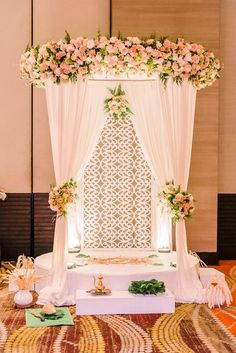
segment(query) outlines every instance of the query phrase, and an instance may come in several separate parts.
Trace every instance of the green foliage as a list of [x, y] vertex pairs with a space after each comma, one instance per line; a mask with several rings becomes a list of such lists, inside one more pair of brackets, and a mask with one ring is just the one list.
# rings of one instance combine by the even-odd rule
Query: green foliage
[[[129, 103], [125, 97], [125, 92], [122, 88], [120, 83], [119, 85], [114, 88], [115, 89], [108, 88], [109, 93], [110, 91], [110, 96], [104, 100], [104, 111], [114, 118], [115, 120], [119, 119], [123, 120], [127, 117], [133, 114], [129, 106]], [[111, 106], [115, 106], [113, 108], [115, 107], [115, 109], [111, 109]]]
[[41, 311], [40, 314], [43, 318], [47, 320], [47, 319], [50, 320], [56, 320], [60, 319], [65, 315], [63, 311], [61, 309], [57, 309], [55, 313], [53, 314], [45, 314], [45, 313]]
[[163, 36], [159, 37], [159, 42], [162, 44], [164, 44], [164, 41], [169, 37], [167, 36]]
[[125, 37], [119, 29], [117, 36], [117, 38], [122, 40], [123, 42], [126, 38]]
[[80, 254], [76, 255], [76, 257], [83, 258], [89, 258], [90, 256], [86, 254], [82, 253], [78, 253]]
[[159, 256], [156, 254], [152, 254], [147, 257], [149, 258], [155, 258]]
[[151, 265], [156, 266], [163, 266], [163, 263], [154, 263]]
[[178, 85], [181, 85], [182, 81], [182, 78], [179, 76], [175, 76], [177, 77], [173, 77], [173, 81]]
[[65, 31], [66, 34], [64, 38], [67, 44], [69, 44], [71, 39], [71, 38], [67, 30], [65, 30]]
[[164, 282], [156, 280], [157, 279], [153, 279], [148, 281], [143, 280], [137, 281], [132, 281], [128, 289], [128, 291], [134, 294], [153, 295], [155, 295], [159, 293], [164, 293], [165, 291], [165, 286]]
[[100, 39], [102, 35], [101, 31], [102, 30], [98, 29], [97, 34], [98, 39]]

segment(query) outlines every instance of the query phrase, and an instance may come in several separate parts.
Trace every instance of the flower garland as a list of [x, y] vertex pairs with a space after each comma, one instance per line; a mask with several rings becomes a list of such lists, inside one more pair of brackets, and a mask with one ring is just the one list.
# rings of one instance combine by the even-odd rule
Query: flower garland
[[107, 97], [104, 102], [104, 109], [106, 113], [107, 113], [116, 120], [120, 119], [124, 120], [124, 119], [132, 114], [133, 114], [129, 106], [129, 102], [128, 101], [125, 97], [125, 91], [123, 91], [120, 84], [114, 89], [112, 89], [108, 88], [109, 92], [110, 92], [110, 96]]
[[49, 198], [48, 202], [52, 211], [56, 211], [57, 213], [57, 218], [58, 218], [62, 216], [66, 217], [68, 213], [68, 208], [70, 204], [74, 204], [78, 198], [78, 194], [76, 193], [78, 186], [77, 182], [71, 178], [69, 182], [64, 183], [63, 185], [59, 186], [52, 187], [50, 192], [49, 194]]
[[206, 50], [202, 45], [185, 41], [184, 39], [179, 38], [175, 41], [171, 41], [166, 38], [157, 38], [153, 36], [147, 39], [141, 39], [137, 37], [118, 38], [114, 36], [110, 38], [99, 35], [92, 39], [81, 37], [72, 40], [67, 32], [64, 40], [54, 41], [53, 40], [41, 46], [38, 45], [28, 46], [21, 57], [20, 64], [21, 77], [29, 83], [39, 87], [44, 86], [47, 79], [51, 79], [56, 83], [67, 81], [74, 81], [96, 74], [103, 74], [115, 77], [126, 77], [130, 74], [144, 74], [149, 77], [153, 75], [158, 75], [165, 83], [170, 76], [177, 83], [181, 83], [183, 79], [189, 80], [198, 89], [211, 85], [216, 79], [220, 78], [221, 65], [219, 59], [217, 59], [213, 52]]
[[159, 199], [160, 203], [163, 207], [163, 211], [164, 211], [171, 216], [173, 223], [175, 223], [182, 219], [186, 220], [192, 217], [192, 213], [193, 213], [195, 209], [193, 196], [189, 193], [185, 191], [182, 191], [180, 185], [176, 186], [172, 183], [166, 183], [167, 189], [159, 193]]

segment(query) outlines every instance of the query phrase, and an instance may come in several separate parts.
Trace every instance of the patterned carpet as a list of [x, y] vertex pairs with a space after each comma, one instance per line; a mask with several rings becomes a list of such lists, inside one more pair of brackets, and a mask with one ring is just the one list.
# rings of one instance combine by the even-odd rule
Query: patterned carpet
[[75, 326], [42, 328], [25, 328], [24, 310], [14, 308], [12, 301], [12, 294], [7, 293], [7, 289], [0, 290], [0, 352], [9, 353], [134, 353], [190, 353], [194, 352], [201, 353], [217, 353], [236, 352], [236, 261], [232, 262], [223, 261], [218, 268], [227, 275], [227, 280], [234, 295], [234, 307], [210, 310], [206, 305], [186, 304], [177, 306], [175, 314], [157, 315], [107, 315], [76, 317], [74, 307], [69, 308], [74, 318]]

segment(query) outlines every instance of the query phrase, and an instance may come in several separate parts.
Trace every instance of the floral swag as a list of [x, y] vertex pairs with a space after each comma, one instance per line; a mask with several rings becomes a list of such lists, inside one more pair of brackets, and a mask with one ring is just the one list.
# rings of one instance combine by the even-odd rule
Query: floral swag
[[129, 103], [125, 96], [125, 91], [123, 91], [120, 84], [114, 89], [107, 88], [109, 89], [110, 95], [105, 99], [104, 104], [104, 109], [106, 113], [107, 113], [116, 120], [120, 119], [124, 120], [125, 118], [131, 116], [129, 115], [133, 114], [129, 106]]
[[186, 191], [182, 191], [180, 185], [176, 186], [172, 183], [168, 182], [166, 184], [166, 189], [159, 193], [159, 201], [162, 206], [162, 210], [171, 217], [173, 223], [175, 223], [182, 219], [186, 220], [191, 218], [194, 211], [195, 210], [194, 199], [192, 195]]
[[219, 59], [211, 52], [205, 49], [202, 45], [185, 41], [184, 39], [179, 38], [175, 41], [171, 41], [166, 38], [157, 38], [154, 35], [146, 39], [141, 39], [137, 37], [118, 38], [114, 36], [110, 38], [99, 35], [92, 39], [81, 37], [72, 40], [67, 32], [64, 40], [54, 41], [53, 40], [41, 46], [38, 45], [28, 46], [21, 57], [20, 64], [21, 77], [31, 84], [40, 87], [45, 85], [46, 80], [51, 79], [56, 83], [71, 81], [75, 82], [77, 80], [98, 74], [102, 74], [113, 77], [126, 77], [131, 74], [144, 74], [149, 77], [153, 76], [158, 77], [165, 83], [170, 76], [177, 83], [181, 83], [183, 79], [187, 79], [198, 89], [211, 85], [216, 79], [220, 78], [221, 65]]

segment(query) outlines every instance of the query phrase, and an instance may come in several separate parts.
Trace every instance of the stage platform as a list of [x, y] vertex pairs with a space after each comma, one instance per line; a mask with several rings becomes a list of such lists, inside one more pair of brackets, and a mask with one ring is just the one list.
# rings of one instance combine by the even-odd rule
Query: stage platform
[[[149, 280], [154, 278], [163, 281], [169, 290], [173, 292], [176, 282], [176, 252], [165, 253], [161, 253], [153, 251], [128, 249], [106, 250], [87, 250], [85, 249], [80, 252], [90, 257], [77, 257], [78, 254], [69, 253], [67, 258], [69, 268], [67, 270], [67, 277], [70, 294], [75, 295], [77, 290], [87, 290], [93, 287], [94, 276], [102, 274], [104, 278], [104, 284], [113, 291], [120, 291], [127, 290], [132, 280]], [[51, 267], [52, 259], [52, 253], [48, 253], [40, 256], [35, 259], [35, 265], [37, 274], [44, 275], [48, 275]], [[200, 265], [196, 257], [189, 255], [191, 267]], [[45, 281], [36, 282], [36, 292], [45, 286]], [[121, 261], [128, 262], [130, 261], [135, 263], [108, 263], [118, 261], [121, 256]], [[106, 264], [98, 263], [100, 260]]]

